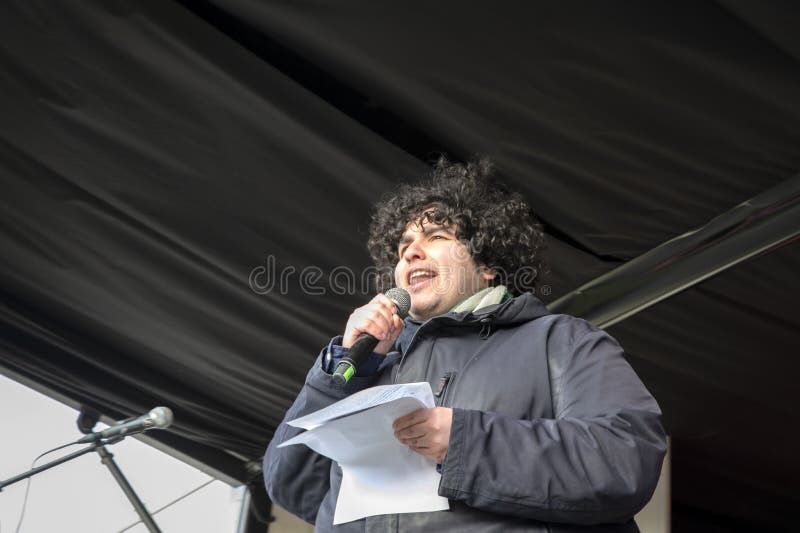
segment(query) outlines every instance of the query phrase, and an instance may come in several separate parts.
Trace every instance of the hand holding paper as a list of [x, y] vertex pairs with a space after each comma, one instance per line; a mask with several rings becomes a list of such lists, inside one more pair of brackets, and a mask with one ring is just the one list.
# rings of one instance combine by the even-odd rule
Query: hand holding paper
[[429, 409], [419, 409], [403, 416], [394, 421], [393, 425], [395, 437], [414, 451], [423, 455], [433, 460], [437, 463], [442, 463], [449, 446], [449, 440], [452, 421], [452, 409], [444, 407], [436, 407]]
[[293, 426], [309, 429], [278, 446], [305, 444], [317, 452], [334, 460], [341, 466], [343, 476], [334, 517], [334, 525], [378, 514], [448, 510], [448, 500], [437, 495], [440, 476], [436, 471], [434, 460], [413, 452], [395, 438], [392, 423], [399, 418], [423, 407], [434, 407], [433, 396], [429, 383], [418, 383], [378, 386], [358, 392], [324, 409], [289, 422]]

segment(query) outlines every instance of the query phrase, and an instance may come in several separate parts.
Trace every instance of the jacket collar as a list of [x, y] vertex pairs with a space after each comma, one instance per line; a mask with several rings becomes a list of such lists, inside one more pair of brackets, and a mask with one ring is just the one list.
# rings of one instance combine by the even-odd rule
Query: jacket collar
[[456, 326], [468, 326], [473, 325], [482, 326], [488, 318], [494, 327], [498, 326], [505, 327], [528, 322], [551, 313], [542, 302], [531, 293], [525, 293], [502, 303], [485, 307], [475, 312], [451, 312], [433, 317], [424, 322], [409, 317], [405, 318], [405, 326], [398, 339], [396, 345], [400, 352], [404, 353], [419, 329], [433, 322]]

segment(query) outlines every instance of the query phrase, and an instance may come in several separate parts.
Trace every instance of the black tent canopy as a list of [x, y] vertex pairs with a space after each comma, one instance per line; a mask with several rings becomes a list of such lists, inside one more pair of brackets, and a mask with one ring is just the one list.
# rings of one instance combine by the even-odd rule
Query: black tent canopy
[[662, 407], [673, 444], [673, 527], [678, 531], [787, 530], [793, 528], [800, 460], [794, 453], [798, 416], [792, 408], [800, 325], [793, 312], [797, 291], [800, 178], [800, 18], [790, 2], [509, 2], [490, 5], [450, 2], [384, 4], [359, 0], [344, 4], [185, 0], [180, 2], [5, 2], [0, 8], [0, 106], [0, 204], [2, 208], [0, 282], [0, 371], [74, 405], [122, 418], [164, 403], [175, 409], [175, 430], [157, 437], [171, 448], [239, 482], [258, 479], [257, 462], [318, 351], [371, 292], [360, 284], [341, 295], [331, 281], [345, 267], [358, 280], [369, 264], [364, 244], [371, 203], [398, 182], [416, 179], [437, 152], [463, 159], [479, 153], [492, 157], [502, 178], [525, 195], [546, 226], [550, 267], [538, 296], [554, 307], [607, 324]]

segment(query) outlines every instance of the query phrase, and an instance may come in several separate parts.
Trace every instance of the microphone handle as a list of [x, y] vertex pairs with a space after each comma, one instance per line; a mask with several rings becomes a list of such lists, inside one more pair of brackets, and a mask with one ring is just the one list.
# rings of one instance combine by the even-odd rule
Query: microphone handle
[[366, 333], [359, 336], [350, 348], [347, 355], [341, 359], [336, 368], [333, 375], [333, 379], [337, 384], [342, 385], [346, 384], [356, 373], [359, 365], [363, 364], [379, 342], [377, 338]]

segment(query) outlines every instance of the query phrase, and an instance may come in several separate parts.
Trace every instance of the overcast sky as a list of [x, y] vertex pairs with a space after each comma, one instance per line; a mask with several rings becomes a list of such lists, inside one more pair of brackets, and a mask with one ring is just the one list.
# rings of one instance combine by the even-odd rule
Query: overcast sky
[[[21, 533], [115, 533], [139, 519], [130, 503], [96, 453], [90, 453], [33, 477]], [[82, 436], [76, 426], [78, 412], [0, 375], [0, 480], [5, 480], [30, 469], [32, 460], [44, 451], [77, 439]], [[118, 465], [148, 509], [152, 512], [211, 479], [208, 475], [132, 438], [126, 439], [109, 447]], [[164, 533], [235, 533], [243, 492], [219, 481], [215, 481], [189, 497], [156, 515], [155, 520]], [[14, 533], [24, 498], [26, 481], [21, 481], [0, 492], [0, 533]], [[77, 445], [47, 456], [37, 462], [37, 466], [79, 449]], [[147, 533], [146, 527], [141, 524], [127, 531], [133, 533]]]

